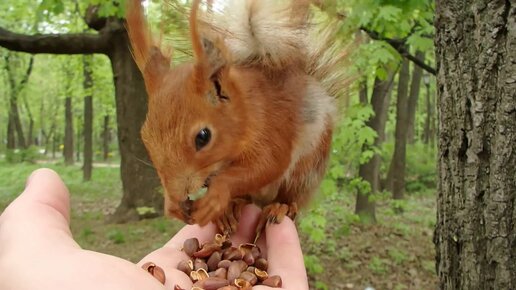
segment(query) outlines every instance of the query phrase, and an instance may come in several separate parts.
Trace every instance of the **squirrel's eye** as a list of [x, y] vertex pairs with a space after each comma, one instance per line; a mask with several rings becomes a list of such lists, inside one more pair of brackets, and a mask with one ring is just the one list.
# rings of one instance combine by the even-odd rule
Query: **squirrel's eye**
[[198, 151], [208, 144], [210, 142], [211, 138], [211, 131], [207, 128], [203, 128], [205, 129], [200, 130], [197, 135], [195, 139], [196, 150]]

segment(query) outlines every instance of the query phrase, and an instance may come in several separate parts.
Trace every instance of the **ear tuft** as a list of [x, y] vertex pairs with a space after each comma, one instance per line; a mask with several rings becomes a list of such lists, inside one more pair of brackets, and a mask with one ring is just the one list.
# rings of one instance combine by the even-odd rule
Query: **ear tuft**
[[[210, 40], [210, 36], [214, 36], [216, 34], [210, 35], [213, 29], [208, 22], [202, 20], [200, 16], [199, 17], [200, 11], [199, 10], [200, 0], [194, 0], [192, 6], [189, 20], [191, 41], [197, 69], [199, 70], [200, 75], [210, 78], [220, 70], [229, 60], [227, 51], [223, 42], [219, 35]], [[212, 12], [208, 2], [208, 14]], [[203, 33], [200, 32], [202, 26]]]
[[152, 35], [144, 16], [141, 0], [128, 0], [127, 4], [126, 25], [128, 34], [132, 48], [133, 57], [138, 67], [142, 73], [146, 84], [149, 95], [152, 95], [159, 86], [159, 84], [164, 74], [170, 69], [170, 57], [163, 54], [159, 46], [153, 43]]
[[221, 50], [211, 41], [203, 37], [203, 45], [204, 55], [207, 65], [207, 69], [206, 73], [212, 78], [227, 62]]

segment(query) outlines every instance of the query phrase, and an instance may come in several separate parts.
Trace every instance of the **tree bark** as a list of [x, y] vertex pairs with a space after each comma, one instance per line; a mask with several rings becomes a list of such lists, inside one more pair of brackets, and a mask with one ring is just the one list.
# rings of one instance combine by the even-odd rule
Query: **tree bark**
[[437, 80], [439, 119], [439, 144], [437, 214], [435, 237], [438, 276], [440, 281], [439, 289], [469, 289], [473, 290], [496, 289], [516, 289], [516, 91], [516, 6], [513, 1], [483, 1], [441, 0], [436, 2], [436, 55], [438, 71]]
[[[416, 138], [415, 125], [415, 119], [417, 110], [417, 106], [420, 92], [421, 83], [423, 72], [422, 68], [418, 66], [414, 66], [411, 83], [407, 109], [408, 111], [408, 119], [407, 138], [409, 143], [411, 144], [415, 143]], [[416, 51], [416, 58], [417, 58], [424, 62], [425, 58], [424, 52], [420, 51]]]
[[141, 74], [133, 60], [126, 30], [122, 19], [109, 19], [105, 27], [100, 30], [98, 34], [78, 34], [28, 35], [13, 33], [0, 27], [0, 45], [9, 49], [31, 53], [82, 54], [99, 53], [106, 54], [110, 59], [114, 76], [116, 105], [117, 113], [118, 139], [121, 156], [121, 173], [123, 192], [122, 200], [113, 217], [113, 221], [122, 222], [139, 218], [136, 208], [141, 206], [154, 207], [158, 215], [163, 213], [163, 199], [159, 191], [160, 183], [154, 168], [151, 163], [146, 150], [141, 139], [139, 131], [145, 119], [147, 108], [147, 95]]
[[[355, 212], [360, 218], [362, 222], [371, 223], [376, 223], [375, 202], [370, 200], [370, 196], [376, 193], [380, 190], [380, 168], [381, 160], [379, 154], [374, 154], [372, 158], [367, 162], [359, 166], [359, 176], [370, 184], [370, 192], [358, 192], [355, 207]], [[379, 147], [383, 141], [381, 138], [381, 132], [385, 130], [385, 122], [381, 121], [388, 112], [388, 96], [389, 89], [392, 85], [393, 79], [396, 72], [392, 70], [386, 80], [375, 79], [374, 86], [371, 98], [371, 104], [375, 115], [366, 124], [378, 133], [372, 146]], [[361, 99], [362, 103], [365, 99], [367, 103], [367, 85], [362, 85], [360, 95], [365, 95]], [[365, 151], [370, 148], [364, 148]]]
[[84, 98], [84, 127], [83, 132], [84, 136], [83, 159], [83, 181], [90, 181], [92, 173], [93, 165], [92, 167], [93, 159], [93, 104], [92, 93], [93, 81], [91, 67], [91, 55], [89, 56], [83, 56], [83, 75], [84, 79], [83, 86], [86, 95]]
[[396, 115], [395, 142], [395, 146], [389, 169], [386, 185], [388, 190], [392, 192], [394, 199], [404, 199], [405, 179], [406, 152], [408, 117], [407, 107], [408, 95], [408, 88], [410, 76], [409, 73], [409, 62], [407, 59], [403, 59], [402, 65], [399, 75], [397, 96]]
[[64, 142], [64, 146], [63, 153], [65, 165], [74, 165], [74, 137], [73, 120], [72, 105], [72, 101], [71, 97], [66, 97], [65, 102], [65, 123]]
[[124, 193], [120, 204], [113, 217], [113, 221], [125, 221], [139, 218], [136, 208], [142, 206], [153, 207], [160, 215], [163, 211], [163, 197], [159, 192], [160, 182], [156, 172], [150, 161], [145, 147], [141, 139], [140, 130], [147, 114], [147, 95], [143, 78], [134, 61], [129, 49], [130, 45], [127, 32], [123, 30], [111, 35], [112, 49], [109, 55], [115, 80], [115, 87], [118, 131], [118, 139], [121, 157], [121, 174]]
[[16, 136], [14, 125], [13, 117], [11, 111], [9, 110], [7, 126], [7, 149], [14, 150], [16, 147], [15, 134]]
[[105, 115], [104, 117], [104, 121], [102, 137], [103, 141], [103, 160], [106, 161], [109, 159], [109, 155], [110, 135], [110, 127], [109, 125], [110, 121], [110, 117], [109, 115]]
[[34, 144], [34, 131], [33, 133], [34, 127], [34, 118], [28, 101], [26, 96], [22, 97], [23, 103], [29, 119], [29, 129], [28, 129], [26, 145], [28, 147]]

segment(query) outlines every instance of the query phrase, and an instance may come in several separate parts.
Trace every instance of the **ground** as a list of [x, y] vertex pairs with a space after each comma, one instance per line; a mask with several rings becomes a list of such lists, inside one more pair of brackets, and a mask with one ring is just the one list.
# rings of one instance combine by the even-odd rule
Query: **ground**
[[[378, 225], [368, 225], [343, 221], [342, 217], [330, 211], [326, 212], [326, 234], [320, 242], [315, 243], [309, 233], [301, 233], [302, 246], [306, 257], [306, 265], [309, 272], [311, 289], [352, 289], [361, 290], [370, 287], [377, 290], [391, 289], [395, 290], [410, 289], [437, 289], [437, 279], [435, 275], [435, 254], [432, 239], [435, 220], [435, 196], [427, 195], [411, 196], [406, 202], [404, 214], [395, 214], [386, 201], [378, 205]], [[134, 262], [139, 260], [147, 253], [161, 246], [181, 227], [181, 223], [163, 218], [159, 218], [124, 224], [109, 224], [106, 219], [113, 211], [120, 199], [119, 169], [115, 167], [105, 166], [94, 168], [93, 181], [85, 183], [81, 182], [82, 174], [79, 166], [65, 167], [61, 165], [23, 164], [12, 165], [0, 162], [0, 212], [22, 191], [26, 178], [31, 171], [42, 166], [53, 168], [61, 175], [71, 192], [72, 210], [71, 228], [75, 238], [83, 248], [119, 256]], [[335, 206], [342, 207], [352, 213], [352, 196]]]

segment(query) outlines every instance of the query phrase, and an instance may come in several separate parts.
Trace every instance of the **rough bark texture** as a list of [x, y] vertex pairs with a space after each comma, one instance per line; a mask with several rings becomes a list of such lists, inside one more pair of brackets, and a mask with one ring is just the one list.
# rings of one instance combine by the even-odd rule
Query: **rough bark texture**
[[[420, 91], [421, 83], [423, 72], [422, 68], [418, 66], [414, 66], [412, 74], [408, 104], [407, 111], [408, 109], [408, 116], [407, 141], [412, 144], [416, 141], [416, 133], [415, 127], [416, 129], [415, 119]], [[425, 57], [423, 52], [417, 50], [416, 57], [422, 61], [424, 61]]]
[[438, 68], [437, 83], [440, 117], [439, 140], [439, 172], [436, 235], [437, 269], [440, 281], [440, 289], [466, 289], [470, 290], [507, 289], [516, 289], [516, 145], [516, 6], [513, 1], [485, 1], [437, 0], [436, 19], [436, 56]]
[[[355, 213], [359, 216], [362, 221], [369, 222], [376, 222], [375, 207], [375, 202], [370, 200], [369, 197], [380, 190], [380, 168], [381, 160], [379, 154], [375, 154], [367, 163], [361, 165], [359, 169], [359, 176], [370, 184], [371, 188], [371, 191], [366, 193], [358, 192], [355, 209]], [[388, 112], [388, 100], [386, 101], [390, 87], [391, 89], [395, 72], [392, 72], [386, 80], [375, 79], [373, 92], [371, 98], [371, 104], [375, 114], [367, 123], [367, 125], [377, 132], [378, 136], [374, 142], [374, 146], [380, 146], [383, 141], [380, 134], [385, 130], [385, 122], [382, 121]], [[367, 87], [363, 85], [361, 95], [364, 94], [366, 96], [365, 100], [367, 103]]]
[[84, 91], [86, 92], [86, 96], [84, 98], [84, 127], [83, 132], [84, 136], [83, 159], [83, 181], [90, 181], [92, 173], [93, 165], [92, 167], [93, 157], [93, 104], [92, 93], [93, 81], [91, 67], [91, 56], [83, 56], [83, 75], [84, 79], [83, 84]]
[[405, 183], [406, 151], [407, 136], [408, 118], [407, 102], [408, 100], [408, 89], [410, 76], [409, 71], [409, 61], [404, 59], [400, 70], [398, 84], [396, 112], [395, 144], [393, 156], [390, 165], [386, 184], [387, 188], [392, 192], [394, 199], [404, 199]]
[[147, 104], [147, 96], [141, 74], [134, 63], [130, 50], [130, 46], [124, 25], [124, 21], [120, 19], [109, 19], [105, 26], [96, 34], [84, 34], [26, 35], [13, 33], [0, 27], [0, 46], [13, 50], [32, 53], [77, 54], [102, 53], [108, 55], [111, 61], [115, 84], [119, 148], [121, 155], [121, 172], [123, 195], [121, 202], [115, 213], [114, 220], [120, 222], [139, 218], [136, 208], [141, 206], [154, 207], [159, 215], [163, 212], [163, 198], [159, 192], [160, 184], [156, 173], [150, 162], [139, 133], [140, 128], [146, 116]]
[[64, 144], [63, 155], [64, 157], [65, 165], [74, 165], [74, 136], [73, 121], [72, 104], [72, 100], [70, 96], [65, 99], [65, 121]]

